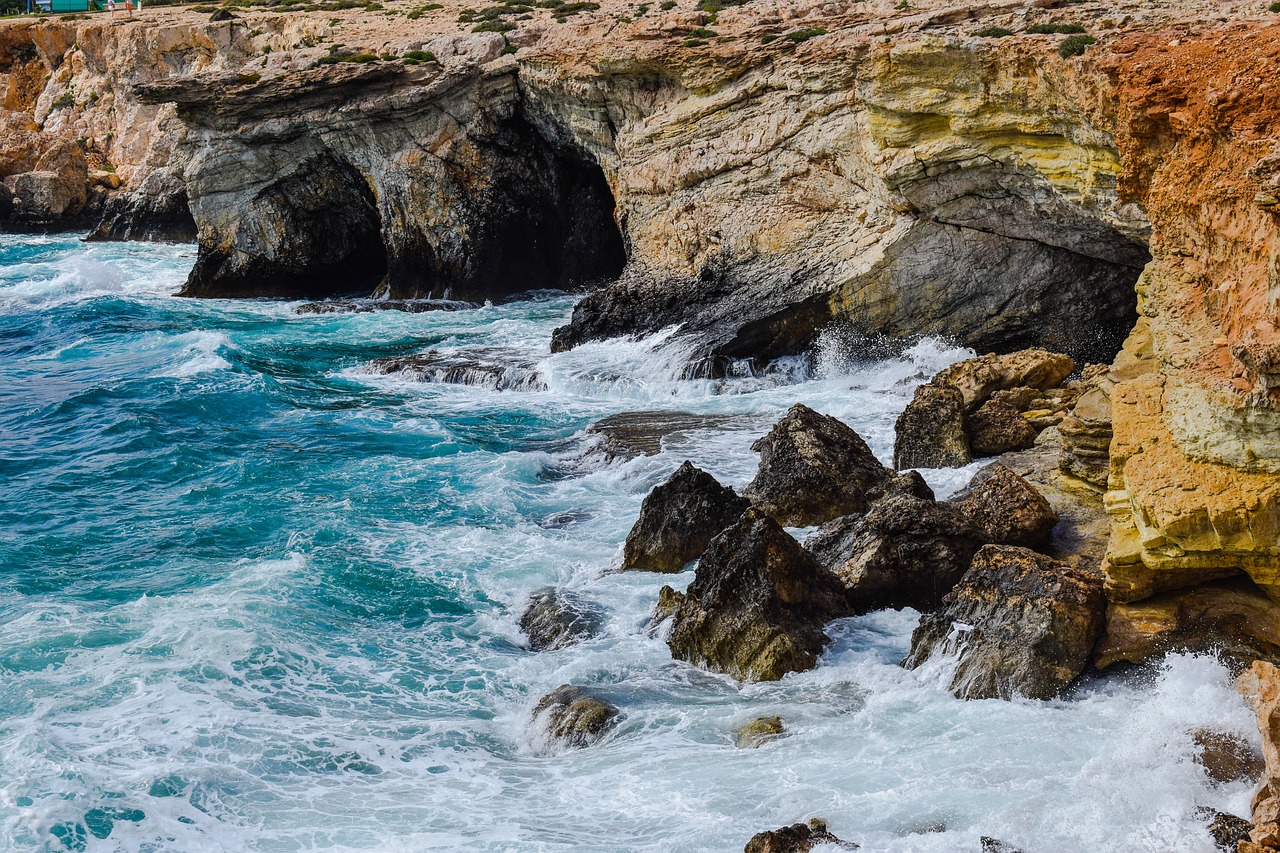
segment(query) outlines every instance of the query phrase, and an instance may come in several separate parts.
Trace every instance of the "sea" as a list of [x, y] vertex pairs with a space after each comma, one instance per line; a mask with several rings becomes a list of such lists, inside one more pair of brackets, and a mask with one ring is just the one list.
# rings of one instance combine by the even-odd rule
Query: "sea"
[[[970, 351], [929, 339], [890, 359], [860, 360], [839, 333], [826, 334], [813, 354], [719, 379], [684, 379], [688, 354], [675, 330], [550, 354], [550, 332], [569, 318], [576, 296], [556, 292], [459, 311], [304, 314], [296, 301], [177, 299], [196, 252], [191, 245], [85, 243], [66, 235], [0, 237], [0, 850], [34, 851], [739, 851], [755, 832], [817, 817], [864, 851], [978, 852], [984, 835], [1031, 853], [1210, 853], [1206, 809], [1248, 816], [1250, 783], [1214, 784], [1194, 758], [1193, 732], [1209, 727], [1258, 743], [1255, 720], [1218, 659], [1182, 654], [1128, 673], [1090, 678], [1058, 701], [960, 701], [946, 692], [947, 664], [902, 670], [917, 612], [886, 611], [830, 624], [831, 645], [813, 671], [748, 685], [674, 660], [650, 616], [662, 585], [685, 586], [693, 576], [618, 572], [622, 543], [646, 494], [687, 459], [737, 488], [751, 480], [758, 460], [750, 445], [797, 401], [848, 422], [889, 462], [895, 421], [917, 384]], [[594, 687], [620, 708], [623, 719], [599, 745], [560, 750], [531, 720], [538, 699], [563, 683]], [[556, 652], [532, 652], [517, 623], [530, 593], [549, 586], [572, 591], [605, 614], [600, 635]], [[375, 359], [429, 352], [525, 365], [527, 382], [463, 385], [370, 368]], [[679, 413], [679, 427], [641, 456], [611, 451], [592, 423], [631, 412]], [[753, 750], [736, 747], [734, 730], [754, 718], [780, 715], [786, 734]], [[961, 489], [978, 467], [923, 472], [941, 497]]]

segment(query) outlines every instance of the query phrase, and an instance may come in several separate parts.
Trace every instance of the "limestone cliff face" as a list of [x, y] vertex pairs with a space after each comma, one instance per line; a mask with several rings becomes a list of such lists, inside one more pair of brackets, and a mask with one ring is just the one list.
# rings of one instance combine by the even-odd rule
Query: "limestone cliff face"
[[1121, 382], [1112, 394], [1114, 430], [1107, 504], [1115, 523], [1106, 564], [1113, 596], [1124, 600], [1142, 598], [1152, 592], [1243, 571], [1275, 595], [1280, 579], [1280, 416], [1276, 386], [1280, 340], [1277, 309], [1280, 292], [1280, 92], [1269, 78], [1280, 57], [1280, 26], [1228, 29], [1203, 39], [1132, 38], [1118, 46], [1114, 73], [1123, 103], [1121, 145], [1126, 167], [1120, 190], [1147, 208], [1153, 225], [1152, 258], [1137, 286], [1144, 320], [1126, 345], [1125, 361], [1147, 367]]

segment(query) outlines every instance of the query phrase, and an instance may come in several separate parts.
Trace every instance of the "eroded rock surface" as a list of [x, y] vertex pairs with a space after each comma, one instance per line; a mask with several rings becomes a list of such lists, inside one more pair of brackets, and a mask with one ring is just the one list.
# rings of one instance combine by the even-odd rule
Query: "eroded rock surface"
[[1033, 446], [1038, 431], [1022, 416], [1018, 409], [1007, 403], [989, 399], [975, 410], [968, 418], [968, 434], [971, 453], [977, 457], [991, 457], [1007, 452], [1026, 449]]
[[639, 517], [625, 540], [622, 568], [661, 572], [678, 572], [690, 561], [699, 557], [715, 537], [735, 522], [750, 505], [749, 501], [737, 495], [733, 489], [722, 485], [711, 475], [686, 461], [671, 477], [653, 489], [642, 504]]
[[980, 531], [980, 536], [988, 543], [1026, 547], [1036, 549], [1045, 546], [1059, 519], [1047, 499], [1033, 486], [1006, 466], [999, 463], [993, 463], [976, 474], [968, 486], [951, 501], [965, 519]]
[[859, 845], [843, 841], [829, 832], [825, 821], [813, 819], [805, 823], [798, 823], [790, 826], [758, 833], [750, 839], [744, 849], [744, 853], [809, 853], [816, 845], [836, 845], [839, 849], [854, 850], [859, 849]]
[[544, 751], [562, 748], [585, 748], [598, 743], [620, 720], [620, 711], [611, 703], [590, 689], [571, 685], [562, 685], [539, 700], [533, 712], [533, 723], [539, 734], [545, 737]]
[[932, 382], [917, 386], [912, 400], [896, 421], [895, 430], [894, 467], [898, 469], [960, 467], [971, 462], [966, 411], [962, 393], [954, 386]]
[[396, 375], [418, 382], [466, 385], [487, 388], [493, 390], [537, 391], [546, 390], [547, 386], [538, 372], [537, 365], [519, 353], [495, 348], [479, 348], [472, 350], [449, 353], [431, 351], [421, 354], [373, 359], [367, 368], [370, 373], [378, 375]]
[[949, 689], [963, 699], [1027, 697], [1044, 700], [1059, 695], [1084, 669], [1103, 625], [1105, 606], [1101, 578], [1023, 548], [988, 545], [978, 552], [963, 579], [945, 598], [943, 608], [922, 617], [904, 665], [914, 669], [937, 655], [955, 655], [956, 661]]
[[548, 587], [532, 594], [519, 621], [519, 626], [528, 638], [532, 649], [539, 651], [550, 651], [564, 648], [599, 633], [602, 616], [599, 609], [573, 593]]
[[758, 474], [744, 491], [744, 496], [785, 526], [805, 526], [819, 524], [843, 515], [865, 511], [871, 494], [888, 482], [892, 474], [874, 455], [863, 439], [854, 430], [835, 418], [820, 414], [802, 404], [795, 404], [767, 435], [751, 445], [761, 456]]

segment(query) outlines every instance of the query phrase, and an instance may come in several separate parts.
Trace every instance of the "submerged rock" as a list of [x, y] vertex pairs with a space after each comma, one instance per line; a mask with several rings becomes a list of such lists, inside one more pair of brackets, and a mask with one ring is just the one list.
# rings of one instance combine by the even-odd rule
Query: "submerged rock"
[[795, 404], [767, 435], [752, 444], [752, 449], [762, 454], [756, 477], [743, 494], [784, 526], [805, 526], [822, 523], [843, 515], [866, 511], [869, 495], [891, 478], [892, 472], [880, 463], [859, 434], [838, 419], [818, 413], [802, 404]]
[[780, 716], [766, 716], [757, 718], [738, 728], [735, 733], [735, 744], [740, 748], [757, 748], [768, 742], [780, 738], [784, 733], [784, 727]]
[[995, 838], [986, 836], [980, 837], [981, 853], [1023, 853], [1023, 851], [1019, 848]]
[[662, 452], [662, 440], [671, 435], [692, 430], [722, 428], [739, 419], [730, 415], [710, 415], [665, 411], [642, 411], [621, 413], [605, 417], [589, 426], [586, 432], [604, 437], [606, 454], [614, 457], [631, 458], [642, 455], [651, 456]]
[[806, 823], [799, 823], [773, 830], [761, 832], [752, 837], [745, 847], [743, 853], [806, 853], [818, 845], [837, 845], [843, 849], [852, 850], [859, 849], [857, 844], [844, 841], [829, 832], [825, 821], [818, 819], [812, 819]]
[[825, 623], [847, 612], [841, 583], [821, 566], [769, 516], [753, 508], [713, 540], [699, 563], [694, 580], [683, 595], [665, 588], [659, 603], [674, 614], [668, 645], [676, 658], [747, 681], [777, 680], [789, 672], [811, 669], [828, 640], [823, 630]]
[[986, 542], [997, 544], [1037, 548], [1045, 545], [1059, 519], [1046, 498], [1027, 481], [1002, 464], [993, 463], [976, 474], [966, 489], [952, 499], [954, 505], [980, 532]]
[[903, 665], [914, 669], [937, 655], [956, 655], [957, 661], [949, 689], [963, 699], [1024, 697], [1042, 699], [1055, 697], [1083, 671], [1103, 623], [1105, 605], [1101, 577], [1057, 562], [1027, 549], [988, 544], [977, 553], [968, 572], [946, 597], [942, 609], [925, 615], [913, 635], [911, 650]]
[[970, 451], [974, 457], [988, 457], [1031, 447], [1035, 441], [1038, 432], [1017, 409], [1006, 403], [995, 400], [987, 400], [968, 417], [968, 431]]
[[498, 390], [541, 391], [547, 388], [538, 371], [535, 363], [517, 354], [497, 348], [480, 348], [459, 353], [442, 353], [434, 350], [423, 354], [373, 359], [368, 366], [369, 372], [380, 375], [396, 374], [418, 382], [467, 385]]
[[843, 583], [851, 612], [862, 613], [885, 608], [912, 607], [923, 610], [935, 608], [967, 571], [973, 556], [983, 543], [979, 533], [956, 507], [904, 491], [888, 495], [875, 502], [864, 516], [851, 515], [830, 522], [806, 540], [805, 549]]
[[1003, 355], [991, 354], [959, 362], [941, 371], [933, 378], [932, 382], [953, 386], [961, 392], [967, 412], [974, 412], [998, 391], [1022, 387], [1044, 390], [1061, 384], [1076, 368], [1075, 362], [1068, 356], [1039, 349], [1027, 349]]
[[928, 383], [917, 387], [913, 399], [896, 421], [895, 432], [894, 466], [899, 469], [918, 468], [960, 467], [971, 461], [963, 396], [959, 390], [947, 384]]
[[295, 314], [331, 314], [370, 313], [378, 311], [393, 311], [407, 313], [422, 313], [438, 311], [456, 311], [477, 309], [481, 306], [477, 303], [451, 300], [417, 299], [353, 299], [349, 300], [330, 299], [307, 302], [295, 308]]
[[598, 634], [602, 614], [574, 594], [553, 588], [547, 588], [533, 593], [519, 621], [519, 626], [529, 639], [531, 647], [539, 652], [560, 649]]
[[738, 519], [751, 503], [736, 494], [732, 488], [720, 485], [713, 476], [685, 461], [671, 477], [653, 489], [643, 502], [639, 517], [625, 540], [622, 569], [636, 569], [659, 572], [678, 572], [690, 561], [700, 556], [714, 537]]
[[554, 745], [572, 748], [582, 748], [598, 743], [619, 720], [620, 712], [615, 706], [588, 689], [572, 685], [562, 685], [542, 698], [534, 708], [533, 721]]

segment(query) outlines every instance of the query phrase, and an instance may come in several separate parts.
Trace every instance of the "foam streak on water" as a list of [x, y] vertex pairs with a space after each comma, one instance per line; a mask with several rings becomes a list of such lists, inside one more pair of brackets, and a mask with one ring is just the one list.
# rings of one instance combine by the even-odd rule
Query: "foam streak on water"
[[[609, 851], [739, 850], [753, 831], [818, 815], [866, 851], [974, 851], [983, 833], [1039, 851], [1212, 851], [1196, 806], [1248, 813], [1246, 785], [1211, 786], [1191, 757], [1190, 730], [1209, 725], [1256, 739], [1250, 717], [1217, 661], [1177, 656], [1138, 680], [1093, 683], [1062, 702], [958, 702], [943, 690], [943, 669], [900, 670], [917, 614], [890, 611], [832, 625], [833, 646], [816, 670], [766, 685], [743, 685], [678, 664], [645, 626], [659, 586], [684, 577], [607, 573], [645, 493], [687, 457], [738, 487], [755, 473], [750, 444], [796, 400], [849, 421], [887, 461], [895, 418], [918, 381], [966, 353], [929, 341], [892, 361], [856, 362], [829, 340], [816, 367], [795, 360], [761, 376], [682, 381], [678, 340], [609, 341], [550, 356], [549, 335], [573, 307], [566, 296], [460, 312], [295, 315], [292, 304], [172, 299], [193, 259], [189, 247], [83, 245], [70, 238], [0, 238], [0, 782], [0, 848], [7, 850], [234, 851], [368, 850]], [[508, 349], [535, 363], [548, 391], [505, 391], [422, 383], [365, 369], [372, 359], [432, 350], [463, 356], [474, 348]], [[538, 697], [564, 682], [597, 685], [625, 711], [625, 721], [596, 749], [544, 754], [527, 722]], [[569, 587], [606, 608], [604, 636], [570, 649], [538, 655], [524, 649], [515, 622], [527, 593], [550, 583]], [[583, 430], [605, 416], [643, 409], [729, 416], [667, 437], [659, 455], [609, 462]], [[782, 714], [791, 734], [754, 751], [733, 747], [733, 727], [761, 714]], [[962, 486], [968, 470], [928, 473], [942, 494]]]

